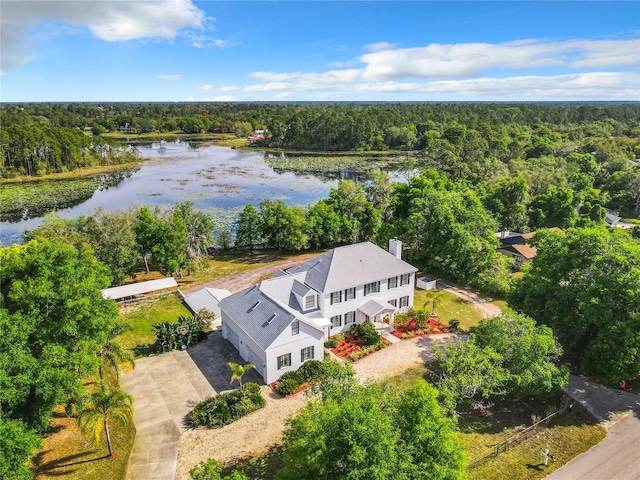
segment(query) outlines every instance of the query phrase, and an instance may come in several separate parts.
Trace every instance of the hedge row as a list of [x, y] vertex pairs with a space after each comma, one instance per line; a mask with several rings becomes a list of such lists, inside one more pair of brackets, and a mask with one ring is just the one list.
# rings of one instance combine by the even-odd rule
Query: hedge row
[[298, 370], [294, 371], [285, 372], [275, 384], [275, 389], [279, 392], [285, 395], [293, 393], [301, 387], [306, 382], [312, 383], [319, 381], [323, 378], [325, 370], [325, 366], [323, 362], [316, 360], [309, 360], [302, 365]]

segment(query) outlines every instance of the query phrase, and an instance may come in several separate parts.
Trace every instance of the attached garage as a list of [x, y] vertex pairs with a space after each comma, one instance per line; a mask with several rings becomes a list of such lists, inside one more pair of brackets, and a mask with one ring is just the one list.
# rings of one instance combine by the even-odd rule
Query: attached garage
[[254, 351], [249, 348], [247, 348], [248, 354], [248, 359], [247, 357], [248, 362], [254, 365], [257, 372], [262, 376], [263, 374], [263, 362], [260, 358]]
[[239, 350], [239, 337], [237, 333], [228, 325], [226, 325], [227, 338], [236, 349]]

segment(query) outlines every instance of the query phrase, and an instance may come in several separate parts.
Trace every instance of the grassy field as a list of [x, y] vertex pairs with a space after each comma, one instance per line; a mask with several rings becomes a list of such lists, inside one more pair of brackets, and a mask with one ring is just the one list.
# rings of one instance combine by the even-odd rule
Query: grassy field
[[96, 443], [84, 436], [78, 426], [75, 417], [67, 417], [61, 407], [55, 411], [51, 429], [43, 441], [43, 447], [35, 458], [35, 480], [57, 479], [72, 480], [97, 479], [124, 479], [130, 454], [135, 436], [135, 429], [133, 422], [126, 426], [116, 422], [110, 423], [110, 431], [113, 448], [117, 455], [109, 459], [106, 439], [101, 438], [100, 442]]
[[[568, 413], [553, 419], [549, 426], [539, 425], [527, 439], [509, 449], [468, 469], [470, 480], [508, 480], [515, 479], [528, 480], [541, 479], [602, 440], [606, 435], [604, 428], [577, 403]], [[467, 448], [469, 458], [473, 459], [517, 432], [521, 428], [532, 424], [534, 418], [542, 418], [557, 407], [556, 403], [541, 405], [530, 402], [526, 404], [506, 403], [493, 407], [491, 416], [480, 419], [476, 417], [468, 417], [460, 421], [461, 437]], [[541, 450], [548, 448], [557, 460], [545, 466]]]
[[138, 355], [153, 353], [149, 351], [150, 345], [154, 342], [155, 336], [151, 325], [162, 322], [176, 322], [179, 316], [192, 316], [191, 312], [185, 307], [180, 297], [177, 294], [164, 296], [158, 299], [138, 304], [130, 311], [126, 313], [121, 313], [119, 320], [128, 325], [130, 329], [114, 339], [126, 348], [131, 349]]
[[432, 298], [436, 295], [441, 295], [436, 304], [435, 311], [438, 316], [438, 320], [445, 324], [452, 318], [457, 318], [460, 322], [460, 329], [467, 330], [471, 327], [477, 325], [482, 318], [479, 312], [475, 309], [473, 305], [447, 291], [435, 290], [424, 290], [416, 289], [414, 297], [414, 309], [431, 312], [432, 304]]

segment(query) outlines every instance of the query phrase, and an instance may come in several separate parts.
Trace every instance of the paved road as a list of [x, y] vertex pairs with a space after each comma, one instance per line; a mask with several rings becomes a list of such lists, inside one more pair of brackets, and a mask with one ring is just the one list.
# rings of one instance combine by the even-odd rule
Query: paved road
[[580, 377], [571, 376], [567, 390], [570, 395], [588, 409], [603, 425], [607, 431], [605, 439], [591, 449], [575, 458], [546, 478], [550, 480], [635, 480], [640, 479], [640, 396], [627, 392], [622, 395], [617, 391]]

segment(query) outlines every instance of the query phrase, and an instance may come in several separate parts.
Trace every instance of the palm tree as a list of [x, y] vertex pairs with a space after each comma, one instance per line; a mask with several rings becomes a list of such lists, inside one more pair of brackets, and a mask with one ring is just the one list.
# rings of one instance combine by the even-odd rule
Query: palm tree
[[119, 343], [109, 339], [100, 345], [99, 351], [95, 354], [100, 358], [99, 373], [100, 382], [104, 382], [104, 370], [105, 366], [111, 369], [114, 373], [115, 385], [119, 385], [119, 381], [120, 365], [127, 364], [132, 368], [135, 367], [135, 358], [132, 352], [125, 348]]
[[97, 390], [90, 395], [90, 399], [80, 410], [78, 416], [78, 422], [82, 430], [86, 434], [91, 434], [97, 442], [102, 432], [106, 435], [109, 456], [113, 456], [113, 453], [108, 423], [111, 418], [126, 424], [132, 421], [134, 409], [133, 408], [133, 398], [123, 390], [116, 388], [109, 391], [101, 380], [96, 383]]
[[[438, 315], [436, 313], [435, 310], [436, 306], [438, 306], [440, 302], [440, 300], [443, 295], [443, 293], [442, 292], [437, 294], [430, 298], [431, 306], [431, 311], [430, 316], [434, 317]], [[425, 308], [426, 306], [429, 301], [428, 301], [424, 303]]]
[[232, 376], [230, 382], [231, 385], [234, 380], [238, 380], [241, 388], [242, 385], [242, 378], [247, 372], [256, 366], [250, 363], [243, 366], [229, 361], [228, 365], [232, 372]]

